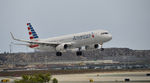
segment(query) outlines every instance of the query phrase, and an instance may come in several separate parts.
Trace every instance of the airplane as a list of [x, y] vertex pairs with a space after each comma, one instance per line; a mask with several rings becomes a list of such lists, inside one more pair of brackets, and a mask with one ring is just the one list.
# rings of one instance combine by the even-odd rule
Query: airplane
[[105, 49], [102, 47], [103, 43], [110, 41], [112, 39], [112, 35], [106, 30], [97, 30], [85, 32], [73, 34], [60, 36], [59, 37], [55, 37], [44, 39], [39, 39], [39, 37], [33, 28], [31, 24], [32, 23], [27, 23], [27, 28], [29, 32], [30, 40], [24, 40], [15, 38], [11, 32], [10, 32], [13, 39], [17, 41], [24, 42], [28, 43], [26, 44], [22, 44], [25, 45], [31, 48], [41, 51], [45, 51], [56, 52], [57, 57], [58, 56], [62, 56], [62, 53], [67, 51], [73, 49], [77, 48], [76, 54], [77, 56], [81, 56], [83, 54], [82, 52], [82, 48], [84, 45], [85, 49], [85, 50], [89, 50], [96, 49], [100, 48], [102, 52]]

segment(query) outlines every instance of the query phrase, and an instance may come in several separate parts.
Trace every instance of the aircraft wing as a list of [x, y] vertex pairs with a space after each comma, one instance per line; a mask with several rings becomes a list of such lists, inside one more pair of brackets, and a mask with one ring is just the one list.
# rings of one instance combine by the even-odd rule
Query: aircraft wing
[[[10, 32], [12, 37], [14, 40], [28, 43], [32, 44], [36, 44], [50, 46], [56, 46], [62, 44], [61, 42], [52, 42], [38, 41], [32, 41], [19, 39], [15, 38], [11, 32]], [[68, 43], [64, 43], [70, 46], [74, 43], [72, 42], [66, 42]]]
[[11, 32], [10, 32], [13, 39], [17, 41], [26, 42], [26, 43], [35, 44], [48, 45], [46, 46], [51, 45], [58, 45], [62, 43], [58, 42], [46, 42], [36, 41], [32, 41], [20, 39], [15, 38]]

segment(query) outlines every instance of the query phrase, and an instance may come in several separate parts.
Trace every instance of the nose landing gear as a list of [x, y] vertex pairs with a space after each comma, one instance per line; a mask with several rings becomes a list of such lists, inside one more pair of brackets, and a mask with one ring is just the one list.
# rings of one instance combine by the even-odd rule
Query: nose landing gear
[[102, 43], [100, 43], [100, 48], [101, 46], [100, 50], [103, 51], [104, 51], [104, 49], [102, 45], [104, 44]]

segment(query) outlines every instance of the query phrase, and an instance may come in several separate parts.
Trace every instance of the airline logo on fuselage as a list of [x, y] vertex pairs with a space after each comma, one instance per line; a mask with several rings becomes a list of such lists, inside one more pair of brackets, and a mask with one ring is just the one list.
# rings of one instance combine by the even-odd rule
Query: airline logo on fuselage
[[95, 37], [93, 33], [91, 34], [87, 34], [79, 36], [75, 36], [74, 35], [73, 40], [80, 40], [84, 39], [93, 38]]

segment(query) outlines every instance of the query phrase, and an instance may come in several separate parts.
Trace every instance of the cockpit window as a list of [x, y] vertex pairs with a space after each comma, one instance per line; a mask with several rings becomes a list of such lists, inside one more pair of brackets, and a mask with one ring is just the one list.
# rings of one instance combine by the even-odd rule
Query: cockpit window
[[108, 34], [108, 32], [102, 32], [101, 35]]

